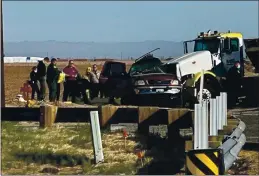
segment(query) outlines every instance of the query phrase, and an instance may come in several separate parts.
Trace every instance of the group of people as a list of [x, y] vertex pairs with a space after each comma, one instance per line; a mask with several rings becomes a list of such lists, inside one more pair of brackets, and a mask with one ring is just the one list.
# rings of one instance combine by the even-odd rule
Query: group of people
[[[70, 60], [68, 64], [62, 71], [57, 68], [57, 59], [52, 57], [51, 61], [48, 57], [43, 58], [45, 59], [39, 61], [38, 65], [33, 67], [30, 76], [30, 80], [29, 82], [32, 88], [32, 92], [31, 99], [34, 100], [35, 98], [35, 92], [37, 95], [37, 101], [45, 101], [46, 97], [46, 88], [48, 85], [49, 93], [49, 102], [59, 101], [60, 97], [60, 84], [58, 81], [61, 73], [65, 74], [64, 88], [63, 97], [62, 101], [67, 101], [69, 96], [71, 96], [71, 101], [73, 102], [77, 101], [75, 99], [81, 89], [78, 88], [78, 80], [84, 80], [88, 82], [88, 87], [90, 90], [90, 100], [98, 96], [100, 91], [99, 80], [100, 73], [97, 68], [97, 66], [95, 63], [92, 67], [88, 67], [84, 76], [81, 76], [79, 72], [75, 66], [73, 60]], [[86, 104], [88, 100], [85, 89], [81, 92]], [[37, 86], [39, 82], [39, 87]]]
[[[63, 96], [63, 101], [67, 101], [68, 97], [71, 96], [71, 101], [75, 103], [75, 97], [81, 93], [84, 102], [88, 103], [90, 98], [91, 100], [96, 97], [100, 94], [101, 98], [105, 97], [104, 91], [100, 85], [99, 82], [100, 73], [97, 68], [97, 66], [95, 63], [92, 67], [88, 67], [84, 76], [81, 76], [78, 71], [74, 64], [73, 60], [70, 60], [67, 66], [61, 71], [57, 67], [57, 59], [53, 58], [51, 60], [47, 56], [41, 61], [39, 61], [38, 65], [33, 67], [30, 76], [30, 84], [32, 88], [32, 94], [31, 99], [35, 99], [35, 93], [37, 93], [37, 97], [38, 101], [45, 101], [46, 89], [48, 85], [49, 93], [49, 102], [59, 101], [60, 97], [60, 83], [58, 83], [59, 75], [63, 72], [65, 75], [64, 89]], [[227, 83], [226, 87], [229, 95], [229, 105], [232, 106], [237, 102], [241, 91], [242, 84], [241, 79], [240, 62], [236, 62], [232, 68], [230, 68], [226, 76]], [[89, 98], [86, 94], [86, 89], [89, 89]], [[78, 83], [79, 80], [84, 83], [80, 85]], [[40, 87], [41, 88], [37, 87], [39, 82]], [[49, 60], [50, 64], [48, 66]]]

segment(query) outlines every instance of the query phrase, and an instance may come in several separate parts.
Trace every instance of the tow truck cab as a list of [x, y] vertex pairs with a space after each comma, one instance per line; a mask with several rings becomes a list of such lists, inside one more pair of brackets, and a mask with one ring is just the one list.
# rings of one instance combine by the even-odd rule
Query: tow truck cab
[[191, 52], [202, 51], [206, 50], [211, 52], [212, 58], [213, 69], [211, 71], [217, 75], [219, 77], [225, 77], [228, 70], [232, 67], [233, 67], [235, 62], [239, 61], [241, 65], [241, 73], [243, 77], [244, 75], [244, 54], [245, 52], [244, 47], [244, 43], [242, 34], [237, 32], [232, 32], [228, 31], [227, 33], [219, 33], [218, 31], [214, 31], [212, 34], [210, 30], [207, 33], [201, 32], [196, 39], [184, 42], [184, 54], [188, 53], [188, 43], [193, 42], [194, 42], [193, 49], [194, 50]]

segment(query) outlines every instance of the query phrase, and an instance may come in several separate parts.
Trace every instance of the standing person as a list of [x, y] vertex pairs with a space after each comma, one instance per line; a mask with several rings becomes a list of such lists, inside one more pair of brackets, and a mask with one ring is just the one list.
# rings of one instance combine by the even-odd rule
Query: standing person
[[[57, 96], [56, 100], [59, 101], [60, 99], [60, 83], [58, 83], [57, 86]], [[61, 60], [59, 59], [61, 58], [57, 58], [57, 61]]]
[[87, 67], [84, 78], [86, 80], [84, 86], [86, 90], [85, 92], [86, 94], [82, 96], [85, 96], [86, 95], [87, 99], [88, 100], [84, 102], [88, 102], [86, 104], [90, 103], [89, 102], [89, 100], [91, 96], [91, 80], [93, 75], [92, 70], [92, 68], [91, 67]]
[[59, 101], [60, 99], [60, 83], [57, 83], [57, 93], [56, 100]]
[[66, 75], [66, 80], [64, 84], [63, 101], [67, 101], [68, 95], [71, 94], [72, 98], [72, 102], [75, 102], [75, 98], [77, 82], [78, 71], [74, 65], [74, 64], [73, 60], [70, 60], [68, 64], [68, 66], [66, 66], [63, 70], [63, 71]]
[[90, 82], [92, 83], [91, 94], [91, 100], [96, 97], [98, 97], [100, 88], [99, 87], [99, 81], [100, 73], [97, 68], [97, 66], [95, 63], [92, 67], [92, 73], [90, 77], [91, 78]]
[[31, 99], [34, 100], [35, 94], [36, 92], [37, 94], [37, 98], [39, 101], [40, 97], [39, 98], [40, 93], [39, 88], [37, 82], [37, 67], [35, 66], [31, 68], [33, 69], [32, 70], [30, 74], [30, 85], [32, 89]]
[[40, 88], [39, 99], [40, 100], [44, 101], [45, 100], [46, 90], [46, 79], [47, 67], [48, 62], [49, 64], [49, 59], [50, 58], [46, 57], [42, 60], [44, 61], [40, 60], [37, 66], [37, 74], [38, 80], [40, 84]]
[[236, 62], [234, 66], [231, 68], [229, 70], [227, 74], [226, 80], [227, 82], [227, 90], [229, 98], [229, 105], [230, 107], [235, 106], [238, 100], [239, 95], [240, 95], [242, 83], [242, 77], [240, 69], [240, 62]]
[[57, 90], [59, 74], [61, 73], [56, 66], [57, 60], [58, 59], [52, 58], [51, 60], [51, 64], [48, 66], [47, 71], [47, 82], [49, 90], [49, 100], [50, 102], [54, 102], [56, 100], [57, 96]]

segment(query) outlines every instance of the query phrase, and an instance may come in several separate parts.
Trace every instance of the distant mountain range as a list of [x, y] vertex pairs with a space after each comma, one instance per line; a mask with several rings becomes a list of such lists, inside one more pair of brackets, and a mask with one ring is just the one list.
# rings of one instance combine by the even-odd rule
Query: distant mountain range
[[108, 43], [90, 42], [70, 42], [48, 41], [44, 41], [40, 42], [34, 41], [12, 42], [5, 42], [4, 45], [5, 56], [26, 56], [43, 57], [48, 56], [48, 57], [71, 58], [86, 58], [90, 59], [107, 58], [116, 58], [120, 59], [137, 58], [146, 53], [156, 48], [161, 48], [153, 53], [156, 57], [164, 58], [180, 56], [183, 54], [183, 46], [182, 42], [162, 41], [157, 40], [155, 41], [133, 42], [112, 42]]

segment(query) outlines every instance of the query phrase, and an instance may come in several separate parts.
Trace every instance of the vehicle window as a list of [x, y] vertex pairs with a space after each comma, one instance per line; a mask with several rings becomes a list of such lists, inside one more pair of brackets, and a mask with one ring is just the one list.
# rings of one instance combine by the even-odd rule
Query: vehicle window
[[147, 63], [132, 65], [132, 66], [129, 71], [129, 74], [132, 75], [136, 73], [138, 73], [149, 70], [150, 69], [151, 69], [161, 63], [159, 62], [147, 62]]
[[109, 72], [109, 64], [104, 64], [103, 69], [102, 67], [102, 72], [103, 76], [108, 76]]
[[177, 72], [176, 68], [176, 64], [164, 64], [159, 67], [164, 73], [175, 74], [176, 74], [176, 70]]
[[231, 42], [231, 50], [234, 51], [238, 51], [239, 49], [239, 43], [238, 39], [231, 39], [230, 44]]
[[123, 64], [116, 63], [112, 63], [114, 64], [111, 64], [111, 68], [110, 71], [112, 75], [118, 75], [125, 72], [125, 68]]
[[219, 45], [220, 44], [220, 40], [216, 39], [205, 39], [201, 40], [196, 40], [195, 43], [194, 47], [194, 51], [202, 51], [207, 50], [211, 52], [212, 53], [218, 53]]

